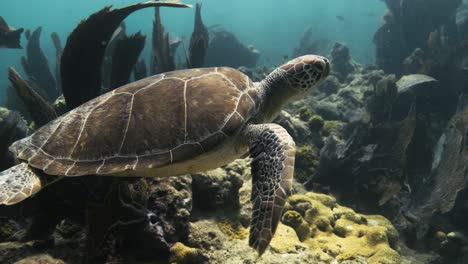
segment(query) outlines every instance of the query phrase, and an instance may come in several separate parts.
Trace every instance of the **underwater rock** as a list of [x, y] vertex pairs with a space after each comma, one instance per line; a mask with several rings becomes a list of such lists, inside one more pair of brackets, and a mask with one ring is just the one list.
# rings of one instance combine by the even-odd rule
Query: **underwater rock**
[[280, 223], [270, 244], [270, 250], [267, 250], [260, 259], [255, 251], [249, 249], [247, 237], [241, 238], [234, 238], [224, 233], [217, 227], [217, 223], [211, 219], [209, 220], [202, 220], [192, 223], [191, 222], [189, 244], [198, 248], [208, 259], [208, 263], [224, 263], [228, 264], [245, 263], [272, 264], [295, 263], [328, 263], [326, 262], [318, 262], [316, 256], [318, 253], [309, 251], [306, 245], [300, 242], [292, 228]]
[[210, 41], [206, 57], [206, 67], [226, 66], [236, 68], [243, 66], [248, 68], [255, 67], [260, 56], [260, 52], [251, 46], [247, 46], [240, 42], [234, 34], [225, 30], [217, 30], [212, 32], [213, 35]]
[[21, 35], [24, 30], [23, 28], [16, 29], [9, 26], [4, 19], [0, 15], [0, 48], [2, 48], [21, 49], [20, 41]]
[[30, 82], [34, 84], [35, 88], [37, 88], [39, 93], [48, 101], [50, 102], [56, 99], [59, 95], [59, 91], [56, 85], [56, 81], [50, 69], [48, 60], [40, 46], [40, 36], [42, 31], [42, 27], [38, 27], [32, 34], [28, 40], [26, 50], [26, 57], [22, 57], [21, 62], [24, 70], [28, 76]]
[[404, 0], [400, 1], [388, 0], [384, 0], [389, 9], [383, 18], [383, 23], [374, 36], [374, 41], [376, 45], [376, 63], [386, 72], [390, 73], [401, 74], [403, 60], [407, 57], [417, 48], [422, 48], [426, 46], [430, 34], [440, 28], [444, 28], [444, 32], [449, 32], [455, 20], [455, 13], [457, 8], [460, 4], [462, 0], [449, 0], [445, 1], [433, 0]]
[[27, 130], [27, 125], [25, 121], [21, 117], [18, 113], [14, 112], [0, 106], [0, 138], [2, 139], [0, 142], [0, 170], [6, 169], [14, 164], [13, 157], [9, 154], [8, 149], [9, 145], [15, 141], [20, 139], [26, 136]]
[[427, 223], [430, 218], [437, 212], [446, 213], [453, 209], [458, 193], [465, 189], [466, 185], [467, 172], [465, 162], [468, 157], [468, 153], [465, 142], [468, 129], [468, 101], [466, 97], [462, 96], [459, 102], [457, 113], [453, 116], [439, 140], [438, 144], [434, 151], [434, 158], [431, 172], [425, 183], [412, 196], [410, 204], [406, 211], [415, 217], [410, 218], [418, 221], [418, 223]]
[[285, 128], [297, 144], [306, 143], [311, 133], [310, 129], [309, 128], [305, 122], [300, 120], [286, 112], [287, 111], [282, 111], [280, 114], [273, 122], [278, 124]]
[[353, 63], [351, 62], [351, 58], [349, 48], [343, 44], [339, 43], [335, 43], [331, 53], [331, 59], [332, 71], [334, 74], [341, 81], [345, 81], [349, 74], [351, 74], [355, 69]]
[[184, 242], [187, 240], [189, 219], [192, 209], [192, 180], [190, 176], [147, 179], [149, 185], [147, 203], [147, 207], [154, 215], [153, 221], [162, 227], [163, 235], [162, 239], [169, 245], [178, 241]]
[[341, 85], [339, 80], [336, 76], [332, 75], [329, 75], [325, 81], [318, 87], [319, 91], [327, 95], [333, 94], [337, 92], [340, 88]]
[[201, 10], [202, 4], [197, 2], [196, 7], [194, 26], [194, 30], [191, 37], [189, 47], [189, 57], [187, 63], [187, 68], [199, 68], [204, 66], [205, 58], [208, 47], [209, 41], [209, 36], [208, 31], [203, 23], [201, 15]]
[[[320, 160], [317, 172], [307, 185], [312, 187], [312, 182], [323, 184], [329, 186], [335, 191], [339, 192], [345, 199], [369, 203], [365, 208], [374, 208], [378, 205], [383, 205], [396, 194], [400, 191], [405, 182], [406, 150], [413, 137], [414, 130], [416, 125], [416, 113], [413, 108], [403, 121], [396, 121], [387, 120], [370, 125], [366, 123], [357, 123], [350, 127], [345, 140], [341, 140], [335, 136], [329, 136], [320, 153]], [[349, 188], [350, 184], [354, 188]]]
[[91, 99], [96, 97], [100, 94], [102, 77], [101, 68], [106, 47], [111, 39], [112, 35], [121, 23], [127, 16], [136, 11], [144, 8], [153, 7], [175, 7], [186, 8], [190, 6], [184, 4], [172, 2], [148, 2], [146, 3], [136, 4], [121, 8], [113, 9], [106, 7], [90, 16], [89, 18], [81, 22], [68, 37], [61, 59], [60, 69], [63, 93], [69, 109], [72, 109]]
[[419, 48], [416, 48], [408, 57], [404, 59], [403, 64], [403, 74], [410, 74], [414, 73], [421, 74], [428, 74], [430, 69], [429, 68], [427, 62], [427, 57], [423, 50]]
[[309, 179], [310, 175], [314, 175], [315, 171], [318, 166], [318, 156], [315, 149], [310, 145], [304, 145], [296, 149], [295, 172], [295, 179], [300, 183], [304, 183]]
[[240, 209], [239, 199], [239, 190], [243, 183], [239, 175], [236, 171], [230, 170], [227, 171], [220, 168], [204, 173], [192, 174], [192, 182], [193, 204], [193, 208], [201, 211], [226, 210], [236, 211]]
[[349, 208], [338, 205], [335, 198], [327, 195], [309, 192], [305, 194], [297, 194], [290, 197], [286, 205], [282, 221], [295, 229], [296, 233], [301, 240], [309, 249], [319, 253], [319, 259], [329, 262], [337, 261], [341, 263], [346, 260], [352, 260], [358, 258], [367, 258], [368, 263], [401, 263], [401, 259], [398, 253], [398, 233], [388, 219], [378, 215], [362, 215]]

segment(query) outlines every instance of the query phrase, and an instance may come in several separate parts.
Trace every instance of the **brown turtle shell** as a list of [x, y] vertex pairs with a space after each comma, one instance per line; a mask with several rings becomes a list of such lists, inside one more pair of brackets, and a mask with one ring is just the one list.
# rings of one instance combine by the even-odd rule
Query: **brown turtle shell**
[[127, 171], [138, 171], [150, 168], [158, 168], [170, 164], [185, 161], [207, 152], [220, 145], [228, 138], [236, 135], [255, 109], [257, 94], [253, 84], [248, 77], [235, 69], [221, 67], [175, 71], [150, 77], [121, 87], [94, 99], [82, 105], [42, 127], [30, 136], [14, 143], [9, 149], [21, 160], [27, 161], [30, 166], [43, 170], [46, 174], [55, 175], [75, 176], [96, 174], [123, 175]]

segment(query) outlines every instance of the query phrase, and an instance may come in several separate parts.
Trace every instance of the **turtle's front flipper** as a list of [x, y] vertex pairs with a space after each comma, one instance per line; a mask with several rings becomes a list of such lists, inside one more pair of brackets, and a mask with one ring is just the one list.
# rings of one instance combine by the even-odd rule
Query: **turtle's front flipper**
[[294, 167], [295, 153], [295, 143], [291, 137], [284, 128], [276, 124], [263, 124], [261, 125], [252, 125], [248, 127], [245, 135], [250, 146], [250, 155], [253, 159], [251, 164], [252, 176], [252, 189], [251, 200], [253, 204], [253, 208], [250, 233], [249, 245], [258, 251], [260, 255], [264, 252], [271, 240], [281, 217], [282, 211], [287, 198], [291, 192]]
[[45, 179], [41, 173], [26, 164], [28, 163], [21, 163], [0, 173], [0, 205], [12, 205], [20, 202], [29, 197], [33, 195], [43, 188], [44, 186], [53, 182], [52, 179]]

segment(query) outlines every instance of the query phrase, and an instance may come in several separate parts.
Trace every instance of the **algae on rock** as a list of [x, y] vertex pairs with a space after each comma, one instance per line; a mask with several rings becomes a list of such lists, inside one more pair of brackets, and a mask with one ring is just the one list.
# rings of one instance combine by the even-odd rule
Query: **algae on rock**
[[400, 263], [400, 256], [397, 251], [398, 234], [396, 230], [386, 218], [378, 215], [362, 215], [349, 208], [338, 205], [335, 198], [327, 195], [309, 192], [305, 194], [298, 194], [291, 196], [288, 200], [282, 220], [283, 223], [294, 228], [299, 239], [313, 252], [318, 252], [320, 261], [322, 259], [325, 263], [335, 261], [341, 262], [358, 258], [367, 258], [368, 263]]

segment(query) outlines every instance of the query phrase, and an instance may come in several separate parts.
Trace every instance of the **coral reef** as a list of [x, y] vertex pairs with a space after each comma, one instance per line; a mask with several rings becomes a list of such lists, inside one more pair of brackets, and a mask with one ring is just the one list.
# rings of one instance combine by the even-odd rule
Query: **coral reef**
[[27, 130], [27, 124], [17, 112], [11, 111], [5, 108], [0, 107], [0, 138], [2, 139], [0, 142], [0, 170], [6, 169], [14, 164], [13, 158], [8, 152], [8, 148], [11, 143], [26, 136]]
[[368, 263], [401, 263], [401, 258], [397, 251], [398, 233], [389, 221], [382, 216], [374, 215], [362, 215], [354, 212], [352, 209], [338, 205], [333, 197], [321, 194], [313, 193], [292, 195], [288, 200], [285, 212], [282, 219], [283, 223], [293, 227], [301, 241], [316, 252], [319, 252], [319, 260], [326, 262], [338, 261], [339, 262], [361, 258], [367, 259]]
[[295, 178], [298, 182], [303, 183], [307, 181], [310, 176], [315, 174], [316, 169], [318, 166], [318, 156], [316, 152], [311, 145], [305, 145], [297, 148], [296, 152], [295, 169]]
[[192, 179], [188, 176], [173, 177], [160, 179], [149, 179], [148, 182], [149, 186], [147, 202], [147, 209], [154, 214], [154, 220], [161, 227], [163, 236], [157, 238], [163, 241], [166, 246], [179, 241], [184, 242], [187, 240], [189, 224], [189, 220], [192, 210]]
[[[462, 0], [452, 0], [444, 1], [432, 0], [428, 1], [416, 0], [405, 0], [401, 1], [389, 0], [385, 0], [388, 10], [383, 19], [383, 23], [374, 36], [374, 41], [377, 47], [376, 58], [377, 64], [385, 71], [391, 73], [401, 74], [402, 62], [417, 48], [424, 48], [431, 45], [429, 40], [434, 39], [436, 31], [444, 31], [450, 42], [454, 37], [452, 33], [455, 26], [455, 13]], [[420, 6], [424, 6], [423, 10]]]
[[351, 58], [349, 49], [344, 45], [340, 43], [335, 43], [335, 44], [331, 52], [331, 64], [333, 68], [332, 71], [337, 74], [334, 75], [341, 81], [345, 81], [348, 76], [348, 75], [354, 71], [354, 67], [351, 61]]
[[185, 246], [185, 245], [179, 242], [177, 242], [170, 248], [171, 256], [169, 261], [170, 263], [183, 264], [190, 264], [207, 263], [206, 258], [201, 254], [199, 250]]
[[243, 182], [236, 171], [231, 170], [227, 172], [220, 168], [218, 169], [204, 173], [192, 174], [192, 181], [193, 203], [194, 210], [195, 209], [203, 211], [216, 210], [230, 210], [235, 211], [240, 208], [239, 199], [239, 188], [242, 186]]

